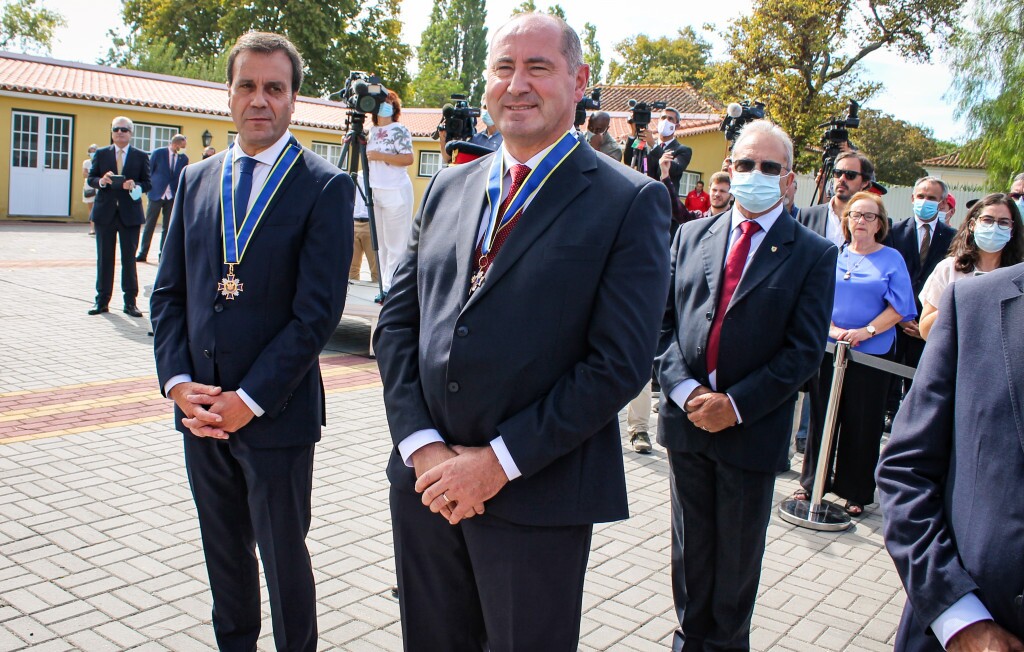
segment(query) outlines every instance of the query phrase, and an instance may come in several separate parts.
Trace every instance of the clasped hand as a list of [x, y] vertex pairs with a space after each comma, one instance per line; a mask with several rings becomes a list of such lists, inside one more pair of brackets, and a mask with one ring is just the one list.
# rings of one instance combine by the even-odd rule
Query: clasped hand
[[416, 451], [412, 457], [417, 477], [415, 488], [422, 496], [423, 504], [442, 516], [452, 525], [485, 511], [484, 503], [495, 496], [509, 480], [490, 446], [478, 447], [448, 446], [440, 442], [434, 442]]
[[219, 387], [192, 382], [176, 384], [170, 391], [170, 396], [186, 416], [181, 421], [195, 436], [226, 440], [230, 434], [244, 427], [255, 415], [235, 391], [225, 392]]
[[731, 401], [726, 394], [713, 391], [709, 388], [702, 386], [693, 390], [685, 403], [688, 418], [694, 425], [708, 432], [715, 433], [722, 431], [737, 424], [737, 417]]

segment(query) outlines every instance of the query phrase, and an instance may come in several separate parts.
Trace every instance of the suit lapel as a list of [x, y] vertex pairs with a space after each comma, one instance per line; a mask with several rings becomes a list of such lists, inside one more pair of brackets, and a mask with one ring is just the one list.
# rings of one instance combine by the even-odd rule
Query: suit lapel
[[709, 294], [717, 306], [720, 282], [724, 272], [726, 254], [731, 226], [733, 210], [728, 210], [720, 216], [702, 237], [700, 243], [700, 249], [706, 277], [709, 289]]
[[572, 201], [589, 187], [590, 183], [585, 172], [596, 168], [595, 151], [579, 147], [555, 170], [526, 209], [509, 237], [492, 263], [483, 286], [474, 293], [466, 304], [466, 308], [494, 286], [544, 232], [561, 216]]
[[[265, 221], [270, 217], [283, 196], [287, 194], [288, 188], [305, 167], [304, 157], [310, 153], [303, 148], [301, 156], [287, 175], [282, 181], [281, 185], [268, 205], [265, 214], [266, 217], [261, 222], [253, 233], [254, 238]], [[296, 139], [293, 136], [289, 141], [288, 145], [299, 145]]]
[[[466, 177], [459, 203], [459, 213], [456, 232], [456, 243], [457, 286], [468, 290], [474, 263], [474, 258], [483, 211], [486, 204], [486, 187], [489, 168], [493, 157], [487, 156], [473, 163], [475, 169]], [[500, 150], [495, 156], [501, 156]]]
[[777, 269], [790, 256], [790, 249], [789, 245], [794, 240], [795, 222], [785, 211], [778, 218], [761, 243], [743, 274], [730, 303], [730, 307], [740, 301]]
[[[221, 224], [221, 176], [223, 160], [227, 153], [215, 155], [219, 157], [215, 165], [210, 165], [205, 173], [206, 178], [202, 181], [213, 186], [216, 192], [196, 192], [197, 202], [211, 202], [207, 205], [197, 206], [199, 212], [196, 217], [196, 223], [208, 231], [206, 241], [212, 279], [219, 281], [224, 273], [224, 257]], [[212, 289], [216, 288], [215, 284]]]
[[1024, 322], [1024, 273], [1014, 278], [1007, 297], [1001, 301], [1000, 332], [1015, 424], [1020, 444], [1024, 449], [1024, 384], [1020, 379], [1020, 372], [1024, 367], [1024, 348], [1020, 334], [1020, 324]]

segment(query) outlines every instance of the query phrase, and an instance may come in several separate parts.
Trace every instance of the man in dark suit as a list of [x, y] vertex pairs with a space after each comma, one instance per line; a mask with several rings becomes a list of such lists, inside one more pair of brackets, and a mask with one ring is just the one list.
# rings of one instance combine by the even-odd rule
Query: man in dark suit
[[[947, 200], [948, 189], [944, 181], [934, 177], [924, 177], [915, 182], [913, 198], [914, 217], [893, 224], [885, 244], [898, 250], [904, 258], [911, 278], [915, 301], [919, 315], [922, 308], [919, 295], [925, 283], [939, 262], [948, 254], [956, 229], [938, 219], [940, 204]], [[898, 324], [894, 358], [898, 362], [913, 367], [918, 365], [926, 343], [919, 333], [917, 319]], [[908, 391], [912, 381], [892, 376], [888, 408], [889, 420], [896, 412], [903, 395]]]
[[239, 39], [228, 58], [228, 103], [238, 136], [230, 149], [184, 169], [151, 302], [158, 377], [165, 395], [174, 400], [176, 428], [183, 433], [185, 464], [197, 509], [213, 599], [213, 627], [220, 650], [254, 651], [260, 630], [260, 591], [255, 547], [259, 548], [268, 587], [277, 650], [317, 650], [315, 584], [305, 540], [310, 526], [313, 452], [326, 419], [318, 356], [338, 323], [343, 310], [352, 245], [352, 179], [309, 150], [301, 148], [287, 130], [302, 77], [302, 59], [287, 38], [253, 31]]
[[487, 106], [505, 138], [495, 155], [443, 170], [433, 179], [414, 224], [410, 246], [382, 310], [374, 342], [384, 386], [384, 398], [395, 449], [387, 467], [405, 650], [577, 650], [584, 580], [593, 524], [628, 516], [617, 413], [649, 379], [663, 299], [667, 291], [669, 205], [663, 187], [596, 152], [572, 135], [574, 108], [587, 87], [588, 73], [577, 34], [559, 18], [527, 13], [496, 31], [491, 44], [487, 75]]
[[734, 144], [730, 174], [736, 205], [720, 217], [693, 221], [680, 227], [672, 248], [673, 279], [655, 368], [663, 391], [659, 417], [659, 442], [668, 449], [672, 503], [672, 574], [674, 599], [680, 626], [673, 643], [673, 650], [748, 650], [749, 628], [757, 590], [776, 473], [786, 469], [796, 392], [821, 363], [832, 307], [837, 248], [801, 226], [783, 209], [782, 197], [793, 180], [791, 139], [778, 127], [762, 120], [748, 123]]
[[868, 157], [856, 151], [841, 152], [836, 158], [833, 172], [834, 186], [834, 194], [828, 202], [800, 209], [796, 217], [799, 222], [819, 235], [829, 240], [838, 247], [844, 244], [840, 220], [851, 197], [855, 194], [870, 187], [874, 173], [874, 165]]
[[146, 262], [158, 215], [162, 215], [162, 230], [160, 242], [161, 253], [166, 237], [169, 219], [181, 171], [190, 162], [184, 152], [187, 143], [185, 135], [177, 134], [171, 138], [169, 146], [155, 149], [150, 156], [152, 188], [148, 194], [148, 204], [139, 253], [136, 258], [136, 262]]
[[908, 598], [895, 642], [896, 652], [984, 650], [1024, 651], [1024, 536], [1024, 493], [1020, 489], [1024, 457], [1024, 412], [1021, 390], [1024, 385], [1024, 339], [1019, 335], [1024, 318], [1024, 265], [1014, 265], [977, 278], [961, 279], [946, 289], [912, 388], [893, 424], [892, 435], [881, 457], [876, 475], [885, 519], [885, 543], [905, 586]]
[[[661, 177], [660, 162], [665, 153], [671, 153], [672, 164], [670, 170], [670, 178], [677, 196], [682, 174], [687, 168], [692, 157], [692, 149], [679, 142], [675, 136], [681, 117], [678, 110], [668, 106], [662, 112], [655, 126], [656, 135], [649, 127], [638, 131], [632, 136], [627, 139], [623, 155], [623, 162], [645, 173], [653, 179], [657, 180]], [[642, 142], [644, 149], [635, 149], [634, 146], [638, 141]]]
[[141, 198], [142, 193], [150, 189], [150, 168], [148, 154], [129, 145], [134, 128], [132, 121], [128, 117], [119, 116], [112, 121], [112, 145], [97, 150], [87, 182], [97, 193], [92, 213], [96, 239], [97, 261], [96, 300], [88, 314], [95, 315], [108, 312], [113, 286], [115, 252], [119, 242], [121, 254], [121, 285], [124, 301], [124, 313], [134, 317], [141, 317], [143, 313], [137, 308], [138, 282], [135, 257], [140, 227], [144, 221]]

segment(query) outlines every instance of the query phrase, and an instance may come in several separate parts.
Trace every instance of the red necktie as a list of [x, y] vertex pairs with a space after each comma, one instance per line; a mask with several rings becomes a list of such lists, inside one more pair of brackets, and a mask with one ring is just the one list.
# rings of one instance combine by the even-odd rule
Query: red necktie
[[752, 220], [745, 220], [740, 223], [741, 234], [732, 247], [727, 258], [721, 291], [709, 334], [707, 344], [707, 368], [709, 374], [715, 371], [717, 367], [721, 330], [728, 307], [741, 278], [750, 249], [752, 236], [761, 228], [759, 224]]
[[[497, 231], [488, 253], [485, 257], [482, 253], [482, 238], [476, 247], [474, 259], [474, 270], [486, 270], [496, 256], [511, 232], [517, 224], [522, 212], [521, 208], [506, 224]], [[509, 192], [499, 208], [497, 219], [499, 224], [517, 191], [531, 171], [527, 165], [517, 164], [511, 168], [512, 180]]]

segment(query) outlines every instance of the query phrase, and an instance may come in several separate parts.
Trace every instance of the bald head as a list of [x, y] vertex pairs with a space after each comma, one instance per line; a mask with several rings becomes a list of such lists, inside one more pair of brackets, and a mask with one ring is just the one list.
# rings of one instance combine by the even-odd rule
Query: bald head
[[601, 134], [607, 132], [610, 125], [610, 113], [599, 111], [592, 114], [589, 119], [587, 125], [589, 131], [595, 134]]
[[556, 28], [561, 36], [561, 52], [567, 62], [569, 71], [573, 73], [584, 65], [582, 46], [577, 33], [562, 18], [539, 12], [532, 12], [518, 15], [500, 27], [492, 34], [491, 46], [498, 41], [499, 37], [508, 32], [513, 34], [524, 31], [537, 28], [547, 24]]

